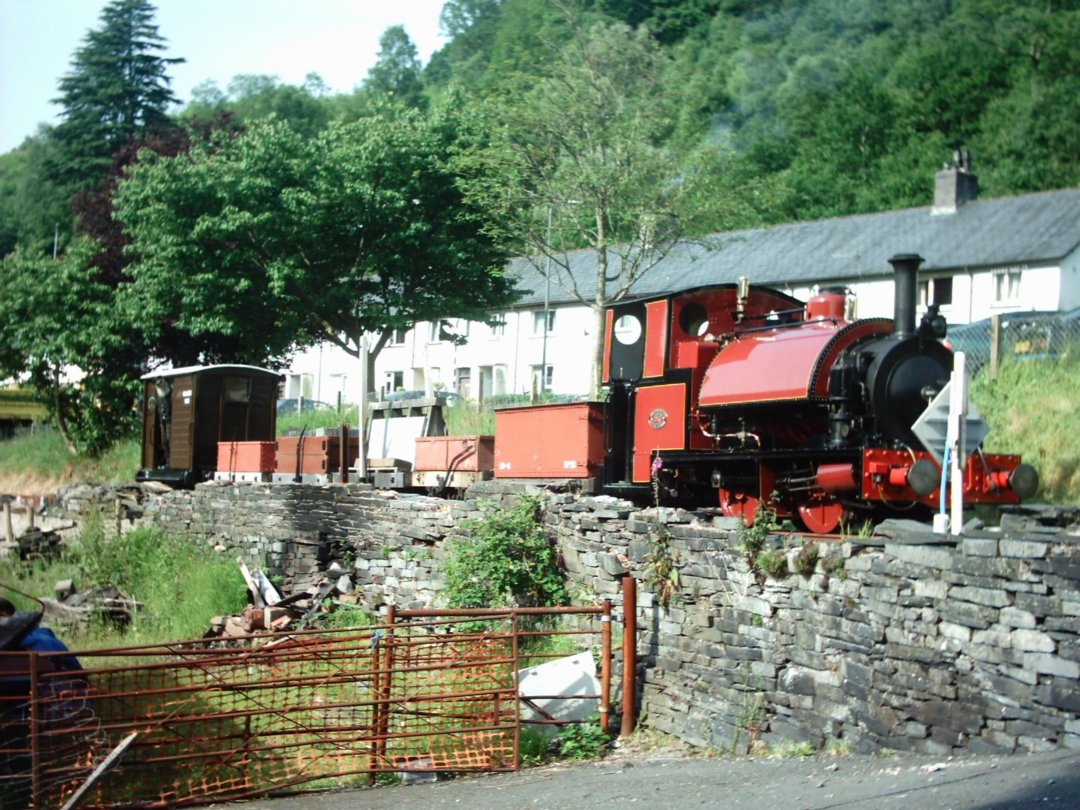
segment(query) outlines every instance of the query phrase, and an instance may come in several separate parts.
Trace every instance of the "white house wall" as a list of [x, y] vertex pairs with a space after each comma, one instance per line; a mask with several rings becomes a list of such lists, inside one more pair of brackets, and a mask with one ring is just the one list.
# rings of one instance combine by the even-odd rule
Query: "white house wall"
[[1080, 306], [1080, 249], [1070, 254], [1062, 263], [1060, 278], [1060, 295], [1059, 308], [1064, 311], [1072, 310]]
[[[458, 391], [459, 370], [468, 368], [469, 398], [477, 399], [482, 380], [485, 394], [529, 394], [533, 387], [533, 368], [546, 363], [551, 369], [550, 394], [578, 395], [587, 393], [593, 328], [591, 309], [583, 306], [555, 307], [553, 328], [544, 340], [542, 310], [523, 310], [504, 313], [505, 326], [500, 330], [481, 323], [451, 323], [451, 330], [465, 336], [461, 346], [451, 340], [431, 339], [432, 331], [429, 323], [422, 323], [404, 335], [404, 342], [386, 345], [376, 360], [375, 377], [368, 385], [369, 391], [383, 393], [389, 389]], [[337, 405], [339, 392], [343, 403], [358, 403], [361, 392], [360, 361], [332, 344], [327, 343], [300, 351], [293, 358], [286, 374], [285, 397], [301, 397]]]

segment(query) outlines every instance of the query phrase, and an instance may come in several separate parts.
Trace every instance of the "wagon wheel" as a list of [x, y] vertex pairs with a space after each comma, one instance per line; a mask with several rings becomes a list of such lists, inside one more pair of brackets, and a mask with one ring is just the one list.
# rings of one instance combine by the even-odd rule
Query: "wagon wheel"
[[834, 532], [840, 524], [845, 512], [845, 507], [832, 496], [822, 492], [818, 492], [811, 495], [807, 501], [800, 503], [797, 510], [802, 523], [808, 531], [819, 534], [829, 534]]
[[761, 503], [760, 498], [750, 493], [719, 487], [719, 506], [725, 516], [741, 518], [747, 526], [752, 526]]

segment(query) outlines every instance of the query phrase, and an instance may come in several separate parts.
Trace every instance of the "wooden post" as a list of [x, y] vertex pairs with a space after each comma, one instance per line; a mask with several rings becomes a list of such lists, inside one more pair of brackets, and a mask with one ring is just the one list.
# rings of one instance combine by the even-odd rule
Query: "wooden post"
[[[349, 424], [343, 423], [340, 429], [339, 452], [339, 483], [348, 483], [349, 477], [349, 451], [350, 443]], [[340, 408], [340, 393], [339, 395], [339, 410]]]
[[990, 338], [989, 371], [992, 377], [996, 376], [998, 372], [1000, 362], [1002, 345], [1001, 322], [1001, 313], [994, 313], [991, 317]]
[[11, 503], [9, 498], [4, 498], [3, 507], [4, 534], [6, 542], [13, 543], [15, 539], [13, 529], [12, 520]]
[[636, 718], [636, 581], [628, 574], [622, 580], [624, 625], [623, 638], [623, 683], [621, 736], [627, 736], [634, 730]]

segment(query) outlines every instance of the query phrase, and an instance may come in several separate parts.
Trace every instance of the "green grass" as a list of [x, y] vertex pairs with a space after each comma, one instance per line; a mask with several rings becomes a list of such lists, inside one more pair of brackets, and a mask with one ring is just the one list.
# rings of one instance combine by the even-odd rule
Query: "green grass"
[[1074, 355], [1058, 360], [1029, 360], [1004, 363], [994, 378], [985, 372], [978, 375], [971, 385], [971, 399], [992, 429], [983, 446], [989, 452], [1018, 453], [1039, 471], [1041, 488], [1033, 500], [1067, 504], [1080, 504], [1080, 358]]
[[120, 442], [98, 459], [71, 455], [58, 432], [51, 429], [41, 429], [36, 432], [0, 442], [0, 475], [63, 479], [67, 481], [92, 481], [96, 483], [132, 482], [140, 462], [140, 449], [137, 439], [128, 439]]
[[[79, 536], [58, 559], [27, 564], [10, 557], [0, 558], [0, 580], [23, 594], [50, 595], [58, 579], [73, 579], [81, 592], [98, 587], [115, 586], [126, 596], [143, 606], [134, 612], [130, 625], [125, 630], [101, 619], [73, 628], [53, 628], [75, 649], [105, 648], [200, 637], [207, 629], [212, 616], [239, 613], [247, 602], [246, 585], [234, 560], [208, 551], [189, 539], [165, 533], [158, 528], [144, 527], [118, 537], [106, 528], [103, 521], [92, 516], [85, 523]], [[37, 609], [31, 601], [5, 590], [4, 594], [24, 609]]]

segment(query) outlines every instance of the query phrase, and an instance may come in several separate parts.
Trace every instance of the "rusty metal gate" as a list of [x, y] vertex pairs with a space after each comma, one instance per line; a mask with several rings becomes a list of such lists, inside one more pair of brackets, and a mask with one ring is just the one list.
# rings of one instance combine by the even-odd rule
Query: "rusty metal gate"
[[[511, 770], [519, 766], [522, 717], [517, 672], [565, 652], [537, 651], [539, 639], [555, 639], [560, 649], [590, 650], [599, 658], [600, 692], [575, 697], [594, 701], [606, 729], [612, 666], [611, 603], [595, 607], [485, 611], [392, 611], [379, 627], [256, 637], [250, 645], [229, 647], [219, 639], [78, 653], [86, 670], [86, 679], [50, 671], [49, 653], [0, 653], [0, 679], [7, 685], [0, 697], [3, 735], [0, 739], [0, 808], [118, 807], [168, 807], [334, 787], [371, 785], [383, 774]], [[101, 764], [122, 741], [129, 746], [103, 774]], [[633, 686], [623, 703], [624, 731], [632, 714]], [[633, 655], [633, 643], [623, 638], [624, 655]], [[22, 677], [26, 693], [10, 687]]]

